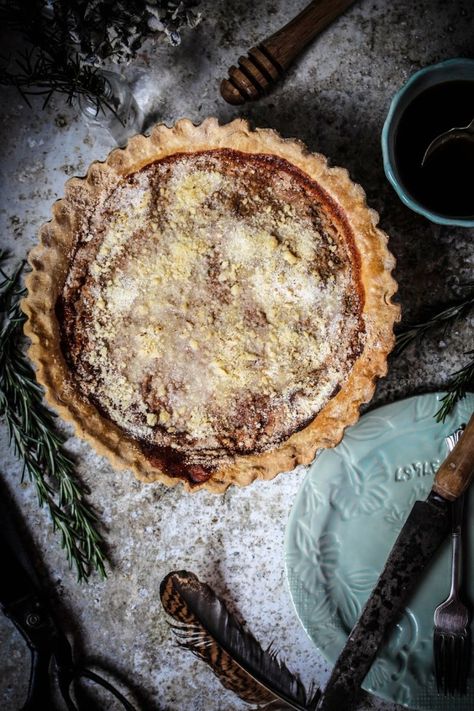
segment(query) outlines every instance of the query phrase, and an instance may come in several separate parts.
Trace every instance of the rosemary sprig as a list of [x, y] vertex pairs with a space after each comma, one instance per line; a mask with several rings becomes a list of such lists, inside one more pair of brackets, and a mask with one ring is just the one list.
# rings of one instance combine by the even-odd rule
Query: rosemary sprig
[[471, 356], [471, 360], [463, 367], [454, 373], [446, 394], [441, 400], [442, 405], [435, 416], [438, 422], [444, 422], [447, 416], [452, 410], [457, 402], [464, 398], [467, 393], [474, 389], [474, 351], [470, 351], [467, 355]]
[[[426, 333], [433, 329], [444, 326], [443, 333], [445, 334], [460, 319], [468, 315], [474, 306], [474, 291], [470, 291], [463, 299], [436, 313], [425, 321], [411, 325], [406, 329], [398, 333], [394, 351], [395, 355], [399, 354], [407, 347], [414, 342], [422, 339]], [[454, 373], [447, 387], [447, 394], [441, 399], [442, 404], [435, 416], [438, 422], [444, 422], [449, 413], [453, 410], [456, 403], [462, 399], [469, 391], [474, 390], [474, 357], [464, 367]], [[474, 351], [470, 351], [465, 355], [474, 356]], [[472, 286], [470, 283], [465, 286]]]
[[116, 110], [110, 99], [109, 84], [98, 67], [87, 63], [72, 43], [67, 20], [58, 6], [60, 17], [56, 20], [47, 17], [42, 3], [30, 0], [27, 12], [19, 1], [7, 2], [0, 0], [0, 20], [3, 27], [22, 36], [27, 43], [26, 48], [15, 53], [14, 67], [10, 69], [11, 57], [0, 57], [0, 85], [12, 85], [16, 87], [27, 104], [31, 106], [27, 96], [44, 95], [43, 109], [55, 93], [66, 95], [67, 103], [71, 105], [75, 98], [86, 98], [93, 106], [97, 113], [105, 113], [106, 108], [116, 115]]
[[425, 321], [413, 324], [397, 334], [396, 345], [393, 354], [398, 355], [413, 342], [421, 340], [426, 333], [432, 329], [437, 328], [444, 325], [444, 334], [450, 328], [461, 318], [467, 315], [474, 306], [474, 291], [471, 291], [468, 295], [461, 300], [436, 313]]
[[[78, 482], [74, 474], [74, 464], [63, 446], [64, 438], [56, 429], [53, 415], [42, 402], [42, 389], [36, 381], [33, 370], [21, 347], [22, 341], [22, 328], [25, 318], [18, 304], [27, 291], [19, 286], [19, 282], [24, 263], [21, 263], [10, 277], [0, 268], [0, 304], [3, 320], [0, 336], [0, 415], [4, 417], [16, 455], [23, 461], [22, 481], [26, 473], [35, 487], [40, 507], [45, 507], [49, 510], [54, 530], [58, 531], [70, 566], [75, 567], [79, 581], [87, 581], [92, 571], [97, 570], [101, 577], [106, 578], [104, 543], [101, 535], [96, 528], [97, 518], [85, 500], [86, 488]], [[0, 250], [0, 264], [6, 259], [5, 253]]]
[[146, 38], [164, 33], [173, 46], [180, 43], [180, 30], [186, 26], [193, 28], [200, 22], [200, 13], [195, 13], [192, 8], [197, 4], [195, 0], [156, 0], [152, 3], [145, 0], [74, 0], [51, 0], [0, 0], [0, 26], [8, 32], [16, 35], [25, 42], [26, 51], [16, 50], [11, 57], [0, 57], [0, 84], [16, 86], [27, 103], [29, 95], [42, 94], [45, 106], [54, 93], [66, 94], [68, 103], [76, 97], [88, 99], [98, 114], [108, 109], [119, 119], [110, 90], [110, 85], [100, 71], [100, 66], [109, 61], [117, 62], [128, 61], [135, 57]]
[[106, 108], [117, 116], [116, 110], [110, 99], [109, 83], [98, 68], [83, 64], [78, 53], [72, 53], [57, 63], [55, 56], [40, 48], [31, 48], [19, 53], [16, 59], [17, 71], [10, 71], [5, 68], [0, 72], [0, 84], [15, 86], [27, 104], [31, 107], [28, 97], [37, 95], [44, 96], [43, 108], [45, 108], [54, 93], [66, 95], [66, 102], [71, 106], [75, 98], [84, 97], [89, 101], [98, 113], [105, 113]]

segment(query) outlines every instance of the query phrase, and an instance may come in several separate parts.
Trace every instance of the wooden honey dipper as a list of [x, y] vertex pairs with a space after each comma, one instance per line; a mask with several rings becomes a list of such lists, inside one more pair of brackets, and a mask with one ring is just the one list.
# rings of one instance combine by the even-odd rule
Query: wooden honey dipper
[[230, 104], [239, 105], [246, 101], [258, 99], [277, 81], [301, 52], [314, 38], [349, 6], [355, 1], [353, 0], [313, 0], [304, 10], [282, 28], [258, 45], [250, 49], [247, 56], [241, 56], [238, 60], [239, 67], [233, 66], [229, 69], [229, 78], [222, 81], [220, 87], [221, 96]]

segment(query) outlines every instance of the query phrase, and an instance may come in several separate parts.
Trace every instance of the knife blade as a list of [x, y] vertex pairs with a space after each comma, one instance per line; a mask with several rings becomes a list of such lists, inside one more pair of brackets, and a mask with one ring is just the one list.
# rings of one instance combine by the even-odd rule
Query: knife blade
[[404, 608], [409, 597], [433, 556], [445, 538], [450, 528], [450, 502], [454, 501], [469, 487], [474, 471], [474, 413], [461, 438], [438, 470], [432, 489], [426, 501], [416, 501], [390, 553], [383, 570], [358, 620], [353, 628], [337, 661], [317, 707], [317, 711], [347, 711], [358, 693], [362, 682], [368, 672], [388, 629]]

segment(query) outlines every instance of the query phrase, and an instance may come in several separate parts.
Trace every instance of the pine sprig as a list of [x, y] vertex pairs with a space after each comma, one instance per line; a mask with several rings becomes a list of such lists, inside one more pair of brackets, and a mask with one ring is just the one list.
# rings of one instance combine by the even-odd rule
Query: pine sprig
[[[420, 341], [431, 330], [442, 327], [444, 336], [451, 329], [458, 320], [469, 315], [474, 306], [474, 291], [470, 291], [463, 299], [436, 313], [425, 321], [413, 324], [406, 329], [398, 333], [394, 351], [395, 355], [399, 354], [415, 341]], [[465, 355], [472, 356], [471, 360], [462, 368], [454, 373], [448, 385], [446, 395], [441, 399], [442, 405], [435, 416], [438, 422], [444, 422], [447, 416], [453, 409], [457, 402], [464, 398], [466, 394], [474, 389], [474, 351], [470, 351]], [[472, 286], [471, 283], [465, 286]]]
[[[63, 447], [64, 437], [57, 431], [53, 415], [42, 402], [43, 391], [37, 382], [32, 368], [22, 349], [22, 328], [25, 318], [19, 307], [20, 300], [25, 294], [25, 290], [20, 287], [19, 282], [24, 262], [9, 277], [0, 267], [0, 308], [3, 318], [0, 334], [0, 414], [5, 419], [11, 443], [16, 454], [23, 462], [22, 481], [26, 474], [35, 487], [40, 507], [46, 507], [49, 511], [54, 530], [58, 532], [70, 566], [75, 567], [79, 581], [87, 581], [92, 571], [96, 570], [102, 578], [106, 578], [104, 545], [102, 537], [96, 528], [97, 518], [86, 502], [84, 486], [77, 481], [74, 472], [74, 463]], [[0, 251], [0, 264], [6, 257], [5, 253]]]

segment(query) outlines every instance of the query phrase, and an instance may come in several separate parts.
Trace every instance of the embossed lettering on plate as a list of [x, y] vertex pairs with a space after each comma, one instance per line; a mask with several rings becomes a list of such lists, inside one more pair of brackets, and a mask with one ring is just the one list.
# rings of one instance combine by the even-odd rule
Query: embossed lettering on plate
[[427, 476], [433, 476], [438, 469], [441, 463], [439, 459], [431, 461], [420, 461], [414, 462], [402, 467], [398, 467], [395, 471], [394, 480], [397, 482], [405, 482], [410, 480]]

